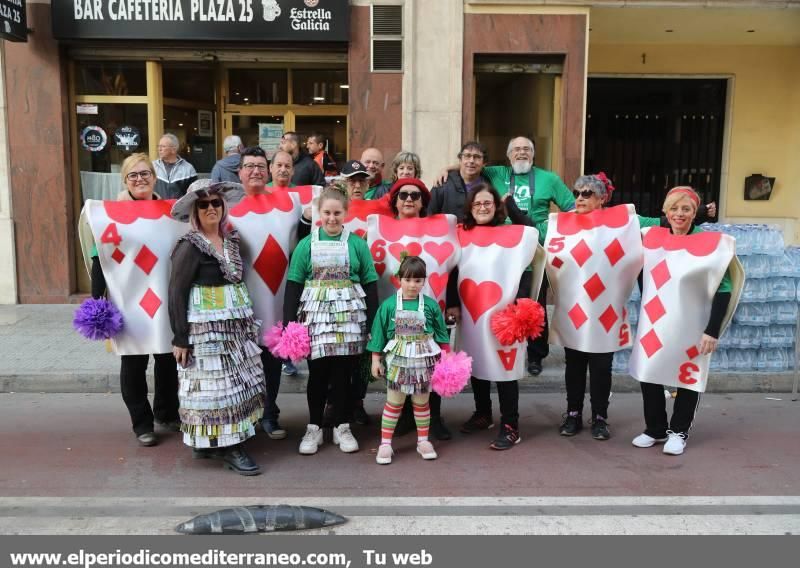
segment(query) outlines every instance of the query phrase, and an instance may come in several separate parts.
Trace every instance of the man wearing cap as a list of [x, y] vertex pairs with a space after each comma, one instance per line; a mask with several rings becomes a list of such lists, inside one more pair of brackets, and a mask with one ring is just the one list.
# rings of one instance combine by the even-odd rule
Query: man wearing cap
[[311, 157], [306, 153], [301, 150], [298, 133], [289, 131], [282, 136], [279, 146], [281, 151], [286, 152], [292, 156], [293, 162], [293, 171], [291, 182], [298, 186], [311, 185], [325, 185], [325, 179], [323, 173]]
[[240, 179], [238, 173], [240, 161], [240, 153], [244, 148], [241, 140], [239, 136], [232, 135], [225, 138], [223, 144], [223, 149], [225, 153], [225, 157], [216, 162], [211, 171], [211, 178], [212, 182], [228, 181], [239, 183]]
[[382, 152], [376, 148], [368, 148], [363, 151], [360, 162], [365, 166], [369, 176], [369, 186], [364, 196], [364, 199], [378, 199], [388, 194], [392, 184], [390, 181], [384, 181], [382, 177], [383, 171], [385, 164]]
[[358, 200], [367, 199], [367, 195], [369, 190], [369, 183], [370, 175], [368, 169], [362, 162], [355, 160], [350, 160], [343, 165], [341, 176], [345, 181], [347, 187], [348, 195], [352, 200]]

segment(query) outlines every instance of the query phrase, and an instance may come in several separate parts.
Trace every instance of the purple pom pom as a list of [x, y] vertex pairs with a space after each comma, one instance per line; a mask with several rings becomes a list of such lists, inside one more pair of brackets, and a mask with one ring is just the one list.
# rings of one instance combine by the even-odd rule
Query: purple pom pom
[[309, 356], [311, 351], [311, 341], [306, 327], [300, 323], [294, 322], [290, 322], [283, 331], [273, 353], [277, 357], [281, 359], [290, 359], [294, 364]]
[[122, 314], [111, 302], [103, 298], [97, 299], [89, 298], [80, 305], [74, 314], [73, 327], [82, 335], [91, 340], [103, 340], [111, 338], [118, 334], [122, 329], [124, 324]]
[[432, 390], [441, 396], [447, 398], [455, 396], [463, 390], [470, 378], [472, 369], [472, 359], [463, 352], [456, 352], [454, 353], [443, 353], [440, 359], [436, 364], [434, 368], [431, 380]]

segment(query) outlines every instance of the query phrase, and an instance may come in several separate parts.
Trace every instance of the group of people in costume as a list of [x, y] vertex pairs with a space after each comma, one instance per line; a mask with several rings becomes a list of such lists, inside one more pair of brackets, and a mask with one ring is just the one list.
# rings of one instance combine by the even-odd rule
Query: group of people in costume
[[[354, 407], [361, 407], [369, 376], [387, 383], [376, 463], [390, 464], [394, 456], [392, 441], [404, 419], [417, 428], [417, 453], [426, 461], [439, 457], [431, 441], [452, 436], [442, 419], [442, 398], [432, 391], [438, 363], [460, 350], [472, 359], [468, 374], [476, 410], [459, 430], [467, 434], [494, 428], [490, 384], [496, 384], [501, 419], [491, 448], [506, 451], [520, 442], [519, 382], [528, 372], [541, 371], [542, 339], [565, 348], [567, 407], [558, 432], [573, 437], [584, 427], [583, 409], [588, 369], [592, 438], [609, 439], [608, 414], [613, 352], [632, 346], [630, 374], [641, 382], [646, 429], [632, 440], [638, 448], [664, 443], [664, 453], [678, 455], [684, 450], [701, 391], [705, 391], [710, 358], [739, 298], [742, 273], [731, 236], [701, 232], [694, 221], [705, 208], [692, 188], [678, 187], [667, 192], [662, 218], [638, 217], [632, 205], [607, 206], [614, 188], [604, 174], [581, 176], [570, 191], [556, 175], [533, 166], [534, 144], [521, 136], [508, 143], [509, 166], [482, 167], [489, 157], [480, 142], [468, 142], [432, 193], [420, 179], [419, 157], [406, 151], [393, 167], [396, 179], [382, 194], [368, 185], [367, 166], [355, 159], [343, 165], [341, 179], [327, 186], [269, 187], [264, 151], [242, 152], [239, 183], [197, 180], [179, 200], [162, 200], [153, 192], [156, 171], [145, 154], [133, 154], [122, 165], [123, 192], [117, 202], [87, 201], [82, 214], [80, 232], [94, 299], [105, 296], [123, 314], [124, 326], [111, 338], [121, 358], [120, 386], [138, 440], [144, 447], [156, 444], [155, 422], [182, 434], [195, 459], [216, 459], [243, 476], [262, 472], [243, 446], [260, 425], [273, 439], [287, 435], [278, 423], [277, 397], [281, 359], [308, 359], [308, 421], [298, 452], [314, 455], [324, 442], [324, 427], [331, 426], [333, 443], [346, 454], [360, 449], [351, 427]], [[534, 336], [513, 335], [500, 317], [507, 310], [545, 300], [543, 279], [552, 293], [553, 311]], [[632, 335], [625, 305], [635, 285], [642, 286], [642, 310], [637, 336]], [[150, 407], [145, 376], [149, 354], [155, 357], [155, 397]], [[667, 420], [663, 386], [678, 387], [672, 420]]]

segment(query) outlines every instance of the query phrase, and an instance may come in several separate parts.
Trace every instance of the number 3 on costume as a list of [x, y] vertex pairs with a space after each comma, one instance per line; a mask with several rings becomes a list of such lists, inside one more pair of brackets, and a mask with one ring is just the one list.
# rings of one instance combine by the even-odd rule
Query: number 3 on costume
[[681, 383], [689, 385], [695, 384], [699, 381], [691, 375], [695, 372], [700, 372], [700, 369], [694, 362], [688, 361], [680, 366], [678, 379]]

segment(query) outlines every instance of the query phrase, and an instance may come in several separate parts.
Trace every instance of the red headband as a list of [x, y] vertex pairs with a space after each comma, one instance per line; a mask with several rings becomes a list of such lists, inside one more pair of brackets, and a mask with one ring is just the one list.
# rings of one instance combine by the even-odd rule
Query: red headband
[[603, 182], [606, 188], [607, 196], [606, 203], [610, 201], [612, 193], [615, 189], [610, 179], [606, 176], [605, 172], [602, 171], [594, 175]]
[[668, 196], [674, 193], [680, 193], [685, 195], [689, 197], [695, 203], [696, 207], [700, 207], [700, 199], [698, 195], [697, 195], [692, 188], [685, 186], [679, 186], [671, 189], [667, 194]]

